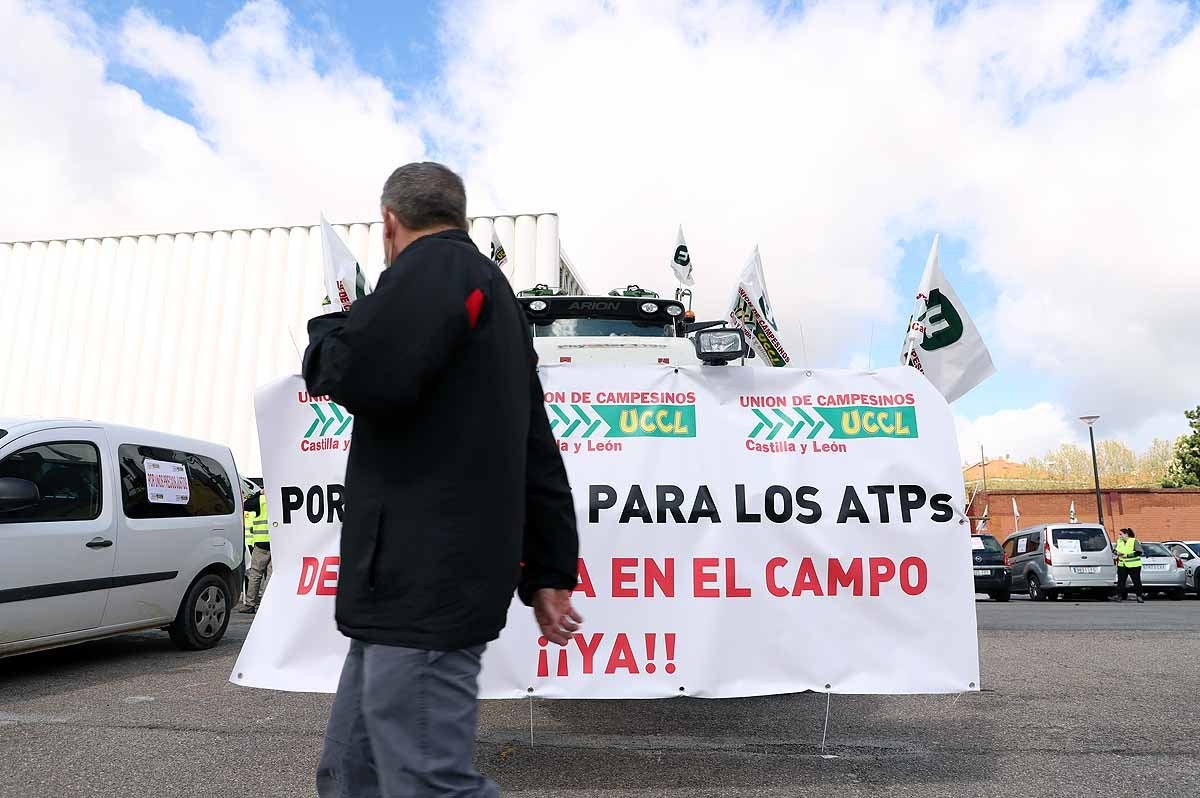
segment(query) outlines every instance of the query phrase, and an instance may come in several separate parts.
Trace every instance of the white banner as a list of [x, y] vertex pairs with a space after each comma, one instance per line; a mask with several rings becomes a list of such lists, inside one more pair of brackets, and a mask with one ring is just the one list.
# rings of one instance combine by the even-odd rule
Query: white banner
[[[480, 684], [482, 697], [652, 698], [678, 696], [734, 697], [816, 690], [841, 693], [936, 693], [978, 690], [979, 678], [970, 536], [961, 510], [963, 488], [952, 416], [942, 396], [912, 369], [896, 367], [871, 373], [727, 368], [590, 368], [566, 366], [543, 369], [547, 407], [574, 489], [581, 541], [581, 581], [574, 600], [586, 623], [566, 648], [542, 645], [530, 611], [514, 599], [505, 631], [487, 650]], [[272, 535], [275, 574], [230, 679], [238, 685], [329, 693], [335, 690], [347, 642], [334, 627], [342, 485], [352, 418], [325, 398], [308, 396], [300, 379], [293, 376], [259, 390], [257, 408]]]

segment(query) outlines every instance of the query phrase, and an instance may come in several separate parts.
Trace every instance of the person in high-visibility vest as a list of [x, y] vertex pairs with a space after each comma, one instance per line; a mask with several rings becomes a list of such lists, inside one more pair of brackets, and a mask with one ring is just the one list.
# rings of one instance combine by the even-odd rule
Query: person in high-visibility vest
[[257, 507], [250, 523], [248, 542], [251, 550], [250, 563], [247, 573], [247, 581], [245, 601], [237, 610], [242, 613], [252, 614], [256, 613], [268, 580], [271, 561], [269, 527], [265, 494], [259, 493]]
[[1131, 528], [1121, 528], [1117, 544], [1119, 595], [1118, 600], [1124, 601], [1127, 597], [1126, 582], [1127, 576], [1132, 579], [1138, 604], [1144, 602], [1142, 593], [1141, 574], [1142, 563], [1140, 546]]

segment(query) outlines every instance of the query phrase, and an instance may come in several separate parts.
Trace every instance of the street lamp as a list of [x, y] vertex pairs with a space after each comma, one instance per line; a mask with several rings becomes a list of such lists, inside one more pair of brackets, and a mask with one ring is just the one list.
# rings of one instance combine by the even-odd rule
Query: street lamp
[[1094, 424], [1100, 417], [1096, 415], [1080, 417], [1080, 420], [1087, 424], [1089, 430], [1095, 485], [1096, 502], [1099, 521], [1100, 525], [1104, 528], [1104, 523], [1100, 487], [1098, 473], [1098, 467], [1094, 435]]

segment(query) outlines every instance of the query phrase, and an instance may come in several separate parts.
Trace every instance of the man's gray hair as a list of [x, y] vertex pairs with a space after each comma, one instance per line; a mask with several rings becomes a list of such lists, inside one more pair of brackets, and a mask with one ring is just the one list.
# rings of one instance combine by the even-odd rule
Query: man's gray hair
[[405, 227], [411, 230], [422, 230], [441, 225], [447, 225], [467, 230], [466, 198], [463, 180], [446, 166], [433, 162], [413, 162], [397, 168], [386, 181], [382, 191], [381, 204], [394, 214]]

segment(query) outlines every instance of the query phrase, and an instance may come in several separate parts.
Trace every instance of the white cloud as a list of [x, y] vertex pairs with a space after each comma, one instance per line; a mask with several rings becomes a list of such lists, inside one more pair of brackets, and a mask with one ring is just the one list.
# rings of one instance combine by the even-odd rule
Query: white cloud
[[[562, 214], [564, 246], [595, 287], [635, 282], [668, 289], [667, 259], [678, 223], [684, 223], [696, 267], [698, 307], [719, 313], [746, 253], [759, 243], [785, 343], [798, 350], [801, 320], [813, 364], [840, 364], [861, 350], [873, 320], [894, 313], [911, 287], [895, 285], [899, 241], [937, 228], [969, 243], [969, 262], [997, 286], [997, 305], [970, 311], [989, 320], [992, 348], [1025, 370], [999, 379], [1053, 378], [1067, 389], [1021, 417], [1041, 433], [998, 447], [1015, 455], [1051, 434], [1076, 438], [1063, 407], [1087, 406], [1125, 434], [1194, 403], [1200, 354], [1188, 333], [1200, 285], [1192, 196], [1200, 171], [1193, 147], [1200, 138], [1200, 36], [1185, 5], [1155, 1], [969, 5], [939, 26], [931, 3], [816, 3], [778, 15], [750, 0], [506, 2], [483, 0], [445, 8], [438, 79], [413, 100], [398, 99], [327, 34], [301, 30], [275, 1], [250, 2], [208, 43], [135, 10], [116, 31], [97, 31], [85, 14], [0, 0], [0, 29], [12, 32], [0, 89], [1, 238], [309, 222], [323, 206], [335, 217], [374, 217], [379, 185], [390, 167], [432, 150], [467, 173], [473, 212], [555, 210]], [[105, 74], [114, 61], [175, 85], [191, 107], [195, 126], [161, 113]], [[876, 327], [875, 353], [889, 351], [886, 330]], [[999, 425], [976, 419], [979, 434], [999, 435]]]
[[1200, 37], [1183, 5], [1148, 1], [1117, 8], [1110, 3], [971, 4], [940, 27], [929, 4], [812, 4], [797, 14], [771, 17], [754, 3], [537, 3], [480, 3], [454, 17], [448, 35], [447, 104], [476, 184], [511, 207], [548, 204], [563, 213], [564, 242], [595, 283], [670, 282], [664, 260], [676, 223], [684, 222], [696, 270], [700, 307], [718, 313], [747, 249], [760, 243], [774, 304], [794, 349], [802, 320], [813, 363], [840, 363], [859, 346], [871, 322], [900, 303], [894, 280], [898, 240], [934, 228], [967, 240], [971, 262], [997, 286], [998, 306], [971, 310], [989, 319], [995, 348], [1024, 371], [1000, 379], [1054, 377], [1067, 386], [1062, 405], [1087, 404], [1119, 429], [1133, 429], [1147, 413], [1176, 412], [1194, 401], [1200, 353], [1186, 334], [1200, 287], [1191, 191], [1200, 179], [1194, 145], [1200, 138]]
[[[1018, 461], [1046, 455], [1065, 443], [1088, 446], [1087, 428], [1079, 419], [1079, 414], [1070, 412], [1061, 405], [1049, 402], [1040, 402], [1030, 407], [1005, 409], [971, 418], [955, 415], [955, 422], [963, 462], [978, 463], [981, 445], [988, 459], [1005, 457]], [[1114, 429], [1108, 418], [1102, 415], [1096, 426], [1096, 441], [1115, 439], [1127, 445], [1141, 454], [1154, 439], [1172, 441], [1189, 431], [1182, 412], [1150, 415], [1132, 427]]]
[[[388, 166], [424, 156], [420, 129], [411, 112], [385, 89], [381, 80], [358, 69], [335, 51], [317, 53], [295, 29], [285, 9], [273, 2], [253, 2], [231, 17], [219, 38], [210, 43], [163, 25], [143, 11], [130, 11], [117, 31], [98, 31], [85, 14], [0, 0], [0, 29], [20, 32], [6, 38], [6, 70], [0, 80], [0, 129], [7, 144], [0, 152], [0, 205], [6, 209], [0, 225], [0, 240], [315, 222], [322, 207], [335, 218], [374, 218], [378, 213], [378, 194]], [[139, 94], [107, 77], [106, 70], [113, 62], [135, 67], [175, 86], [191, 105], [196, 127], [149, 106]]]
[[1063, 407], [1043, 401], [1028, 408], [1003, 410], [971, 419], [960, 416], [955, 417], [962, 462], [979, 463], [981, 445], [987, 458], [992, 459], [1005, 458], [1020, 461], [1033, 457], [1040, 457], [1066, 443], [1080, 444], [1086, 440], [1084, 425], [1073, 417], [1069, 417]]

